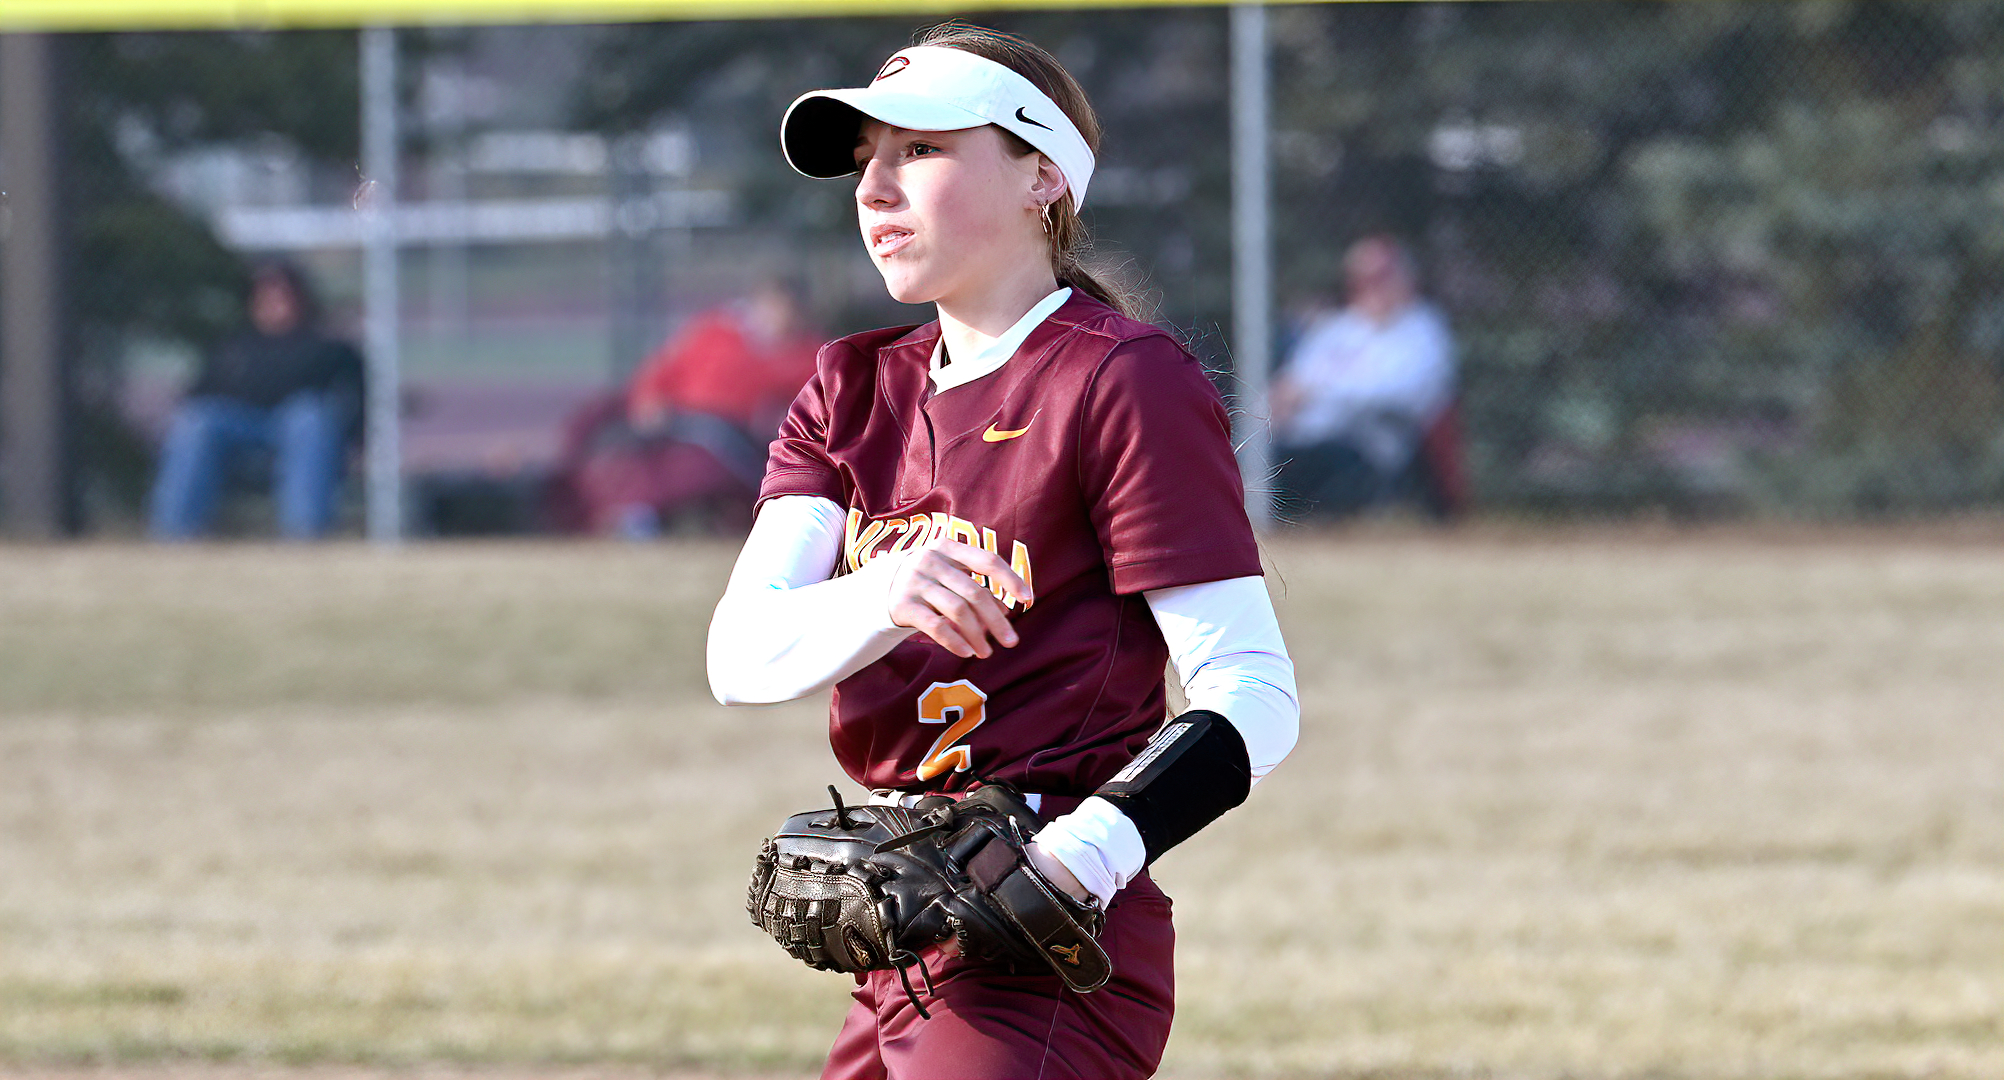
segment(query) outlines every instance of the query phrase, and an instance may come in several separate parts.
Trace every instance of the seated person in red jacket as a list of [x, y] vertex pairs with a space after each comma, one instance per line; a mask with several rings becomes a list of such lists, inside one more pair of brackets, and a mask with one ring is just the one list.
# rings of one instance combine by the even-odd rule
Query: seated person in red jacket
[[767, 446], [788, 406], [813, 372], [821, 337], [804, 326], [798, 299], [786, 285], [768, 282], [743, 302], [700, 313], [640, 367], [626, 393], [624, 417], [601, 430], [577, 475], [577, 491], [591, 528], [634, 536], [653, 535], [661, 521], [690, 506], [743, 509], [745, 522], [765, 469]]

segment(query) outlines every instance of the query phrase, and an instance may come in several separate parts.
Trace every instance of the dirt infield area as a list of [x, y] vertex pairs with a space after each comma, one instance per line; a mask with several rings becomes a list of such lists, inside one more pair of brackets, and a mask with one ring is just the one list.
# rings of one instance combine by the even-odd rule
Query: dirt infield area
[[[1272, 586], [1299, 667], [1305, 710], [1301, 748], [1251, 800], [1156, 868], [1178, 908], [1179, 1016], [1163, 1074], [1182, 1077], [1997, 1078], [2004, 1068], [2004, 538], [1982, 529], [1935, 533], [1363, 533], [1271, 543]], [[744, 921], [742, 883], [758, 838], [834, 778], [821, 703], [726, 711], [708, 700], [700, 664], [704, 625], [733, 553], [726, 544], [615, 546], [0, 548], [0, 1073], [46, 1080], [567, 1080], [574, 1077], [811, 1076], [846, 1002], [841, 978], [796, 966]]]

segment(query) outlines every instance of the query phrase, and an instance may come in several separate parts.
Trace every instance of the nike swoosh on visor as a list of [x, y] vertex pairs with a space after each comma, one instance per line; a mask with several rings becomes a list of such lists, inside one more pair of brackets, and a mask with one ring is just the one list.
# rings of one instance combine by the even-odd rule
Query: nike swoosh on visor
[[1048, 130], [1053, 130], [1050, 126], [1037, 121], [1027, 115], [1024, 108], [1019, 106], [1015, 113], [1015, 117], [1018, 121], [1029, 124]]

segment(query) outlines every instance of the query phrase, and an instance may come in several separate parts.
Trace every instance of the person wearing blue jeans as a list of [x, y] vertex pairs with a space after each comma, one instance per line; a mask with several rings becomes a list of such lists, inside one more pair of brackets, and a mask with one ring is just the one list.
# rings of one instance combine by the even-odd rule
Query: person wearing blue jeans
[[208, 531], [222, 489], [239, 462], [255, 455], [268, 455], [272, 463], [272, 487], [280, 530], [287, 539], [315, 539], [329, 531], [344, 465], [348, 429], [361, 396], [361, 359], [349, 345], [320, 335], [314, 325], [314, 304], [303, 275], [287, 263], [262, 265], [253, 275], [249, 302], [250, 328], [212, 353], [171, 422], [163, 444], [151, 509], [151, 530], [156, 539], [175, 541], [197, 538]]
[[236, 458], [248, 453], [267, 452], [272, 458], [272, 490], [280, 533], [290, 539], [311, 539], [325, 535], [330, 525], [342, 467], [344, 409], [333, 393], [308, 389], [297, 391], [270, 409], [223, 397], [189, 398], [178, 410], [166, 436], [153, 504], [153, 533], [159, 539], [184, 540], [206, 533], [222, 486]]

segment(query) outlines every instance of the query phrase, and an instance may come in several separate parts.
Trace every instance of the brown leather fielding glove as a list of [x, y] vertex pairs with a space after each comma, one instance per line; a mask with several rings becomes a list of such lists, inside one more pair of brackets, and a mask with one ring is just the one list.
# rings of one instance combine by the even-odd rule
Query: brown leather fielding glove
[[751, 920], [775, 938], [790, 954], [816, 968], [849, 972], [896, 969], [920, 1015], [927, 1015], [910, 983], [908, 968], [917, 965], [928, 978], [918, 953], [930, 946], [954, 940], [962, 954], [1019, 971], [1051, 970], [1077, 992], [1092, 992], [1110, 978], [1110, 962], [1096, 940], [1104, 919], [1096, 904], [1076, 902], [1032, 867], [1023, 848], [1042, 824], [1021, 797], [1005, 785], [989, 784], [959, 801], [930, 797], [914, 809], [892, 806], [845, 807], [831, 786], [834, 808], [795, 814], [762, 847], [751, 878], [747, 906]]

